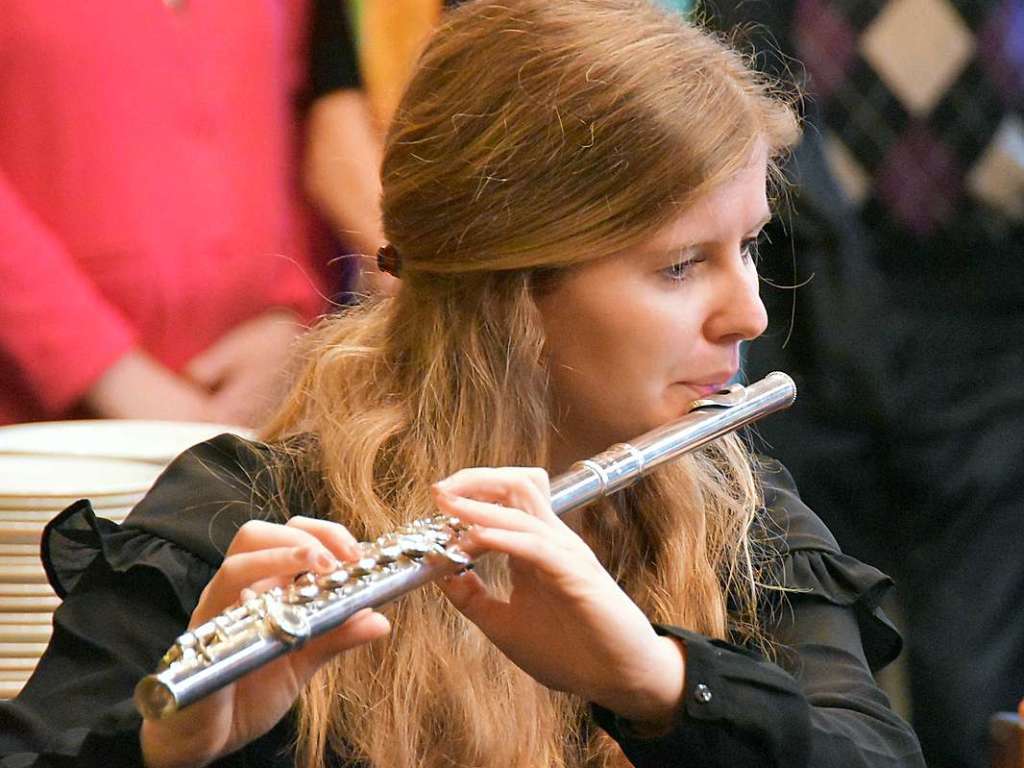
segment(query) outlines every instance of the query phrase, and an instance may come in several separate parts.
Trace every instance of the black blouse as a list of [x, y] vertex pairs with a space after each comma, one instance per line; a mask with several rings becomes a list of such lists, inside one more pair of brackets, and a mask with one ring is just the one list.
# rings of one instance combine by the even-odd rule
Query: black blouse
[[[149, 493], [121, 525], [96, 517], [86, 500], [66, 509], [43, 533], [43, 561], [52, 585], [65, 600], [55, 613], [53, 637], [36, 671], [16, 700], [0, 703], [0, 767], [15, 768], [50, 766], [142, 766], [138, 734], [141, 720], [130, 701], [135, 683], [150, 671], [184, 628], [205, 584], [212, 576], [239, 525], [252, 518], [277, 519], [259, 500], [272, 497], [260, 447], [227, 434], [189, 449], [170, 465]], [[669, 733], [658, 738], [640, 738], [608, 711], [593, 707], [593, 721], [614, 737], [638, 768], [778, 766], [789, 768], [924, 766], [916, 739], [908, 726], [892, 712], [870, 673], [898, 655], [901, 640], [877, 606], [892, 582], [878, 571], [842, 554], [826, 527], [800, 500], [787, 473], [780, 467], [763, 475], [767, 509], [783, 540], [783, 583], [791, 589], [770, 619], [769, 634], [782, 647], [774, 664], [752, 651], [675, 627], [657, 627], [685, 642], [688, 656], [684, 697]], [[270, 732], [216, 765], [279, 768], [292, 765], [293, 722], [287, 716]]]

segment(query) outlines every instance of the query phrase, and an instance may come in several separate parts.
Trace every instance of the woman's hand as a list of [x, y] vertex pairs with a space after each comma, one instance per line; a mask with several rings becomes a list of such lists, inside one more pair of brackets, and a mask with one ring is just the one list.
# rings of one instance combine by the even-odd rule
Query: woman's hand
[[477, 468], [460, 471], [435, 486], [435, 497], [440, 510], [472, 525], [461, 545], [473, 556], [488, 550], [508, 554], [513, 588], [507, 601], [495, 598], [473, 572], [447, 579], [443, 588], [455, 606], [484, 632], [514, 663], [547, 687], [575, 693], [653, 731], [668, 725], [682, 695], [685, 670], [684, 648], [674, 640], [658, 636], [643, 613], [618, 586], [583, 540], [559, 519], [551, 510], [548, 477], [544, 470], [520, 468]]
[[[148, 768], [201, 766], [237, 750], [270, 730], [284, 716], [315, 671], [337, 653], [385, 635], [390, 630], [387, 620], [379, 614], [365, 609], [336, 629], [309, 641], [301, 650], [289, 653], [164, 720], [144, 720], [140, 735], [145, 763]], [[339, 560], [353, 560], [359, 556], [355, 540], [342, 525], [296, 516], [283, 525], [251, 520], [240, 528], [229, 547], [223, 563], [204, 590], [188, 625], [191, 630], [238, 602], [244, 590], [262, 591], [286, 583], [302, 570], [327, 573], [337, 569]]]
[[81, 404], [89, 414], [102, 418], [126, 418], [201, 421], [213, 420], [214, 407], [210, 393], [190, 380], [171, 371], [140, 349], [133, 349], [108, 368], [83, 396]]
[[237, 325], [186, 365], [185, 375], [208, 395], [210, 419], [224, 423], [251, 426], [259, 424], [283, 395], [287, 379], [287, 370], [293, 354], [293, 341], [303, 330], [292, 313], [282, 310], [271, 310]]

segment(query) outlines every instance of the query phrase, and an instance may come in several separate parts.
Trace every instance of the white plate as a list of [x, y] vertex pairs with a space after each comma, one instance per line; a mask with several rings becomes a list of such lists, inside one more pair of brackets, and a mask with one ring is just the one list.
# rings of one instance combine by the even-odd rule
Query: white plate
[[56, 595], [52, 594], [48, 596], [8, 596], [0, 595], [0, 612], [8, 612], [12, 611], [23, 612], [37, 612], [48, 617], [60, 604], [61, 600]]
[[139, 491], [128, 494], [90, 495], [86, 493], [63, 496], [56, 495], [40, 497], [20, 496], [0, 496], [0, 519], [8, 512], [19, 512], [48, 513], [53, 516], [80, 499], [88, 498], [95, 510], [103, 516], [122, 511], [126, 512], [135, 506], [144, 496], [144, 492]]
[[13, 642], [0, 642], [0, 658], [37, 658], [42, 655], [46, 648], [45, 643]]
[[[0, 543], [7, 544], [39, 544], [44, 524], [27, 522], [8, 522], [0, 521]], [[4, 594], [1, 589], [0, 594]]]
[[146, 462], [121, 459], [57, 456], [0, 454], [0, 497], [9, 501], [16, 498], [53, 500], [86, 497], [138, 495], [148, 489], [162, 470], [161, 466]]
[[6, 658], [0, 657], [0, 670], [10, 671], [19, 670], [33, 670], [38, 663], [38, 659], [32, 658]]
[[25, 544], [0, 544], [0, 556], [26, 556], [39, 557], [39, 548], [37, 545]]
[[54, 597], [55, 593], [48, 583], [33, 583], [29, 584], [21, 583], [6, 583], [0, 582], [0, 597]]
[[246, 437], [252, 434], [244, 428], [214, 423], [106, 419], [18, 424], [0, 427], [0, 453], [122, 458], [165, 464], [189, 447], [228, 431]]
[[38, 624], [30, 626], [0, 625], [0, 643], [7, 644], [36, 644], [47, 643], [52, 633], [52, 626]]
[[44, 584], [48, 582], [42, 563], [37, 558], [36, 561], [17, 565], [0, 565], [0, 582], [12, 584]]
[[0, 700], [6, 700], [15, 698], [24, 686], [22, 682], [18, 682], [0, 681]]
[[[0, 504], [0, 523], [19, 522], [44, 524], [56, 517], [60, 510], [38, 510], [4, 509]], [[119, 508], [107, 508], [95, 507], [96, 516], [121, 523], [130, 512], [132, 507]]]
[[42, 612], [0, 612], [0, 625], [17, 625], [29, 627], [41, 625], [52, 626], [52, 616]]

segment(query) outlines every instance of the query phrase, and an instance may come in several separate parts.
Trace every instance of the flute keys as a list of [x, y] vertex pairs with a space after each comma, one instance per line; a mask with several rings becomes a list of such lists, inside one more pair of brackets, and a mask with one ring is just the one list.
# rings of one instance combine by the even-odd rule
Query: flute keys
[[375, 554], [378, 565], [388, 565], [399, 560], [404, 553], [400, 545], [396, 543], [389, 543], [379, 546]]
[[317, 578], [313, 573], [307, 572], [297, 576], [293, 582], [290, 592], [291, 599], [298, 602], [310, 602], [321, 596], [321, 590]]
[[468, 566], [471, 562], [471, 558], [466, 553], [456, 546], [452, 546], [444, 549], [444, 556], [452, 563], [462, 566]]
[[377, 559], [371, 556], [361, 558], [354, 563], [349, 564], [345, 567], [350, 576], [357, 578], [367, 576], [374, 572], [378, 567]]
[[304, 608], [286, 603], [267, 601], [266, 612], [269, 629], [281, 641], [289, 645], [302, 645], [311, 635], [311, 626]]
[[322, 588], [328, 590], [336, 589], [344, 586], [349, 582], [351, 578], [348, 572], [344, 569], [339, 569], [331, 573], [324, 575], [319, 578], [318, 585]]
[[417, 535], [404, 535], [399, 537], [398, 544], [405, 556], [414, 559], [421, 559], [434, 550], [434, 543], [429, 541], [424, 537]]

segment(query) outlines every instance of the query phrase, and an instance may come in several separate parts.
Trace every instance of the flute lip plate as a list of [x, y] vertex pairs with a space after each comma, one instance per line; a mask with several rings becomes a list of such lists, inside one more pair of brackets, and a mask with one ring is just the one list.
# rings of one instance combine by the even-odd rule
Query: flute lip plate
[[707, 407], [728, 407], [736, 405], [743, 401], [746, 396], [746, 390], [741, 384], [732, 384], [727, 387], [714, 394], [707, 397], [695, 400], [691, 403], [690, 412]]

